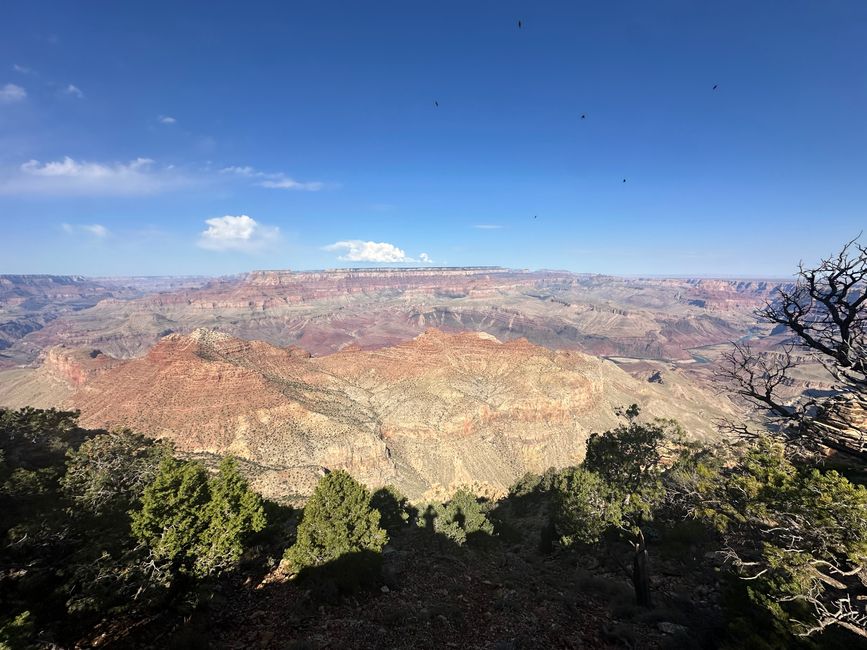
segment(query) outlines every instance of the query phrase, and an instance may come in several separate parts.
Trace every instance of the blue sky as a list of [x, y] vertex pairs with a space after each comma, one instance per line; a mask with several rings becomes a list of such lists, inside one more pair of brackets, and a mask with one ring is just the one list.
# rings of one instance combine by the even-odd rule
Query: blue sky
[[831, 252], [867, 225], [867, 2], [762, 1], [510, 2], [504, 0], [444, 2], [64, 2], [6, 0], [0, 11], [0, 273], [227, 274], [257, 268], [320, 268], [374, 264], [497, 265], [623, 274], [787, 276], [798, 262]]

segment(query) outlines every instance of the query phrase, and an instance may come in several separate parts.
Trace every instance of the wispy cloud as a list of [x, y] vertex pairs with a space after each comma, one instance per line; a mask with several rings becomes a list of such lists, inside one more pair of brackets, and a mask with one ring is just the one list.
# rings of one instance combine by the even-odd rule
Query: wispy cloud
[[265, 180], [258, 184], [262, 187], [276, 189], [289, 189], [311, 191], [318, 191], [324, 188], [325, 184], [321, 182], [300, 182], [290, 178], [282, 178], [277, 180]]
[[159, 115], [158, 121], [162, 124], [169, 125], [173, 125], [177, 123], [177, 121], [175, 117], [164, 115]]
[[64, 94], [80, 99], [84, 99], [84, 94], [81, 89], [76, 86], [72, 84], [68, 84], [63, 91]]
[[27, 96], [26, 90], [22, 87], [15, 84], [9, 83], [1, 87], [0, 88], [0, 104], [9, 104], [23, 101]]
[[12, 64], [12, 70], [21, 74], [35, 74], [35, 70], [29, 67], [17, 64]]
[[202, 248], [214, 251], [238, 251], [250, 253], [259, 251], [279, 240], [279, 228], [266, 226], [246, 215], [232, 216], [226, 216], [207, 219], [204, 223], [208, 226], [200, 235], [197, 245]]
[[476, 229], [487, 230], [493, 230], [500, 229], [504, 226], [493, 224], [477, 224], [472, 227]]
[[[324, 250], [332, 252], [342, 252], [338, 259], [344, 261], [386, 263], [409, 263], [417, 261], [410, 257], [400, 248], [390, 243], [358, 240], [342, 240], [324, 247]], [[419, 258], [420, 262], [428, 263], [432, 261], [426, 253], [422, 253]]]
[[104, 226], [100, 224], [75, 224], [63, 223], [62, 228], [67, 234], [84, 233], [99, 239], [103, 239], [109, 236], [110, 234], [109, 230]]
[[178, 188], [189, 184], [189, 180], [172, 167], [157, 167], [152, 159], [138, 158], [127, 163], [100, 163], [75, 160], [67, 156], [58, 161], [43, 162], [31, 160], [5, 173], [0, 170], [0, 194], [42, 194], [64, 196], [118, 196], [151, 194]]
[[256, 185], [267, 188], [276, 189], [311, 191], [319, 191], [326, 188], [327, 184], [323, 182], [315, 181], [298, 181], [281, 172], [275, 173], [270, 173], [259, 171], [250, 166], [230, 166], [220, 170], [221, 173], [254, 180]]

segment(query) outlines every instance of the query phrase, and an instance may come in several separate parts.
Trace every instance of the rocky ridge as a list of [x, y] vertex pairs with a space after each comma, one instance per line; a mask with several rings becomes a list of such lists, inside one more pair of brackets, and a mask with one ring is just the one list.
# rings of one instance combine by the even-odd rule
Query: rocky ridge
[[271, 496], [306, 495], [323, 469], [345, 468], [370, 486], [394, 483], [413, 498], [447, 495], [458, 485], [470, 484], [489, 494], [499, 494], [522, 473], [579, 462], [588, 433], [616, 425], [615, 407], [639, 401], [648, 417], [678, 417], [696, 437], [715, 435], [713, 420], [733, 411], [728, 401], [701, 390], [679, 371], [668, 371], [663, 385], [630, 376], [613, 363], [575, 351], [552, 351], [518, 339], [504, 343], [485, 333], [448, 334], [431, 328], [411, 341], [375, 350], [350, 349], [317, 358], [300, 349], [241, 339], [202, 328], [189, 335], [167, 335], [143, 357], [111, 365], [89, 377], [65, 404], [82, 411], [81, 424], [90, 427], [129, 427], [149, 435], [171, 439], [182, 452], [193, 453], [236, 454], [255, 468], [257, 487]]
[[236, 277], [213, 280], [201, 286], [180, 281], [166, 290], [152, 291], [132, 299], [122, 296], [109, 297], [86, 309], [66, 314], [32, 332], [20, 329], [19, 342], [7, 351], [8, 364], [32, 364], [43, 350], [59, 343], [100, 349], [115, 357], [139, 357], [169, 332], [190, 332], [199, 327], [222, 330], [240, 338], [264, 340], [278, 346], [299, 345], [315, 355], [329, 354], [350, 345], [372, 348], [392, 345], [413, 338], [430, 326], [452, 332], [484, 331], [502, 340], [524, 338], [551, 349], [577, 349], [591, 354], [637, 358], [690, 360], [690, 348], [719, 344], [744, 337], [755, 325], [753, 310], [772, 297], [780, 282], [733, 280], [629, 278], [573, 274], [559, 271], [520, 271], [490, 267], [383, 269], [341, 269], [322, 271], [256, 271]]

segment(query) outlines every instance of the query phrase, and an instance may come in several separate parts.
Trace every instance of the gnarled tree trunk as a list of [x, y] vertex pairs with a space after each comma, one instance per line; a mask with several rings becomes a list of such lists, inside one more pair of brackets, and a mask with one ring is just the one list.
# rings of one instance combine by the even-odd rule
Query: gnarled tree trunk
[[645, 607], [652, 607], [652, 602], [650, 588], [648, 557], [645, 540], [643, 533], [639, 528], [637, 541], [633, 543], [634, 549], [632, 581], [634, 586], [637, 605]]

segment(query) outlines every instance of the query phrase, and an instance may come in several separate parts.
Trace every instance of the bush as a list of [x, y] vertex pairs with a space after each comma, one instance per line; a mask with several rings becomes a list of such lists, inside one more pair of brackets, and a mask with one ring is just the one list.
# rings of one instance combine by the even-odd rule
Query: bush
[[311, 569], [331, 564], [341, 569], [330, 571], [331, 577], [339, 578], [346, 588], [371, 580], [378, 569], [381, 550], [388, 541], [388, 535], [380, 526], [380, 514], [371, 504], [371, 496], [367, 489], [342, 470], [329, 473], [322, 478], [305, 506], [302, 520], [298, 528], [296, 543], [286, 551], [285, 556], [296, 572], [308, 570], [305, 575], [312, 575]]
[[263, 530], [266, 525], [265, 511], [261, 497], [249, 489], [246, 479], [241, 476], [236, 463], [231, 457], [227, 457], [221, 462], [218, 473], [209, 483], [211, 499], [206, 512], [208, 524], [199, 541], [197, 569], [200, 574], [208, 574], [222, 571], [236, 565], [242, 555], [245, 545], [251, 534]]
[[556, 528], [563, 533], [563, 541], [568, 544], [576, 542], [583, 543], [595, 543], [610, 526], [619, 526], [622, 521], [622, 513], [619, 499], [615, 498], [609, 485], [595, 472], [578, 467], [564, 469], [558, 477], [555, 494], [556, 516]]
[[822, 471], [792, 463], [783, 444], [764, 438], [753, 445], [738, 463], [719, 472], [697, 472], [693, 489], [696, 499], [694, 514], [713, 524], [723, 540], [730, 567], [749, 582], [747, 592], [753, 602], [764, 608], [795, 634], [808, 635], [837, 626], [863, 636], [867, 628], [858, 599], [864, 590], [858, 574], [867, 563], [867, 488], [854, 485], [835, 471]]
[[416, 516], [417, 512], [402, 493], [394, 485], [388, 485], [376, 490], [371, 499], [371, 504], [380, 514], [380, 524], [387, 532], [391, 536], [409, 524]]
[[240, 557], [244, 543], [251, 533], [262, 530], [266, 523], [261, 498], [250, 490], [238, 471], [235, 462], [229, 458], [224, 459], [216, 477], [209, 481], [204, 467], [198, 463], [165, 458], [161, 464], [155, 480], [143, 492], [141, 510], [132, 513], [132, 534], [147, 545], [155, 559], [168, 562], [173, 572], [178, 571], [200, 577], [219, 573], [235, 565]]
[[61, 482], [63, 489], [72, 501], [95, 514], [102, 514], [108, 511], [126, 511], [140, 498], [146, 486], [152, 483], [162, 460], [171, 455], [171, 446], [166, 443], [156, 442], [127, 430], [96, 436], [82, 443], [78, 449], [67, 452], [67, 471]]
[[434, 531], [444, 535], [459, 545], [464, 544], [475, 536], [492, 535], [494, 531], [493, 525], [489, 520], [478, 499], [471, 491], [462, 488], [456, 491], [449, 502], [435, 507]]
[[33, 621], [29, 611], [25, 611], [20, 614], [5, 621], [0, 618], [0, 650], [16, 650], [31, 647], [31, 641], [33, 637], [34, 631]]
[[548, 493], [554, 488], [557, 480], [558, 472], [555, 468], [549, 468], [542, 475], [529, 472], [526, 473], [511, 486], [508, 493], [510, 499], [533, 496]]
[[132, 534], [149, 548], [156, 559], [169, 561], [175, 569], [191, 570], [195, 563], [197, 542], [207, 526], [205, 512], [210, 499], [206, 471], [201, 464], [168, 458], [161, 463], [155, 480], [145, 489], [140, 510], [132, 513]]

